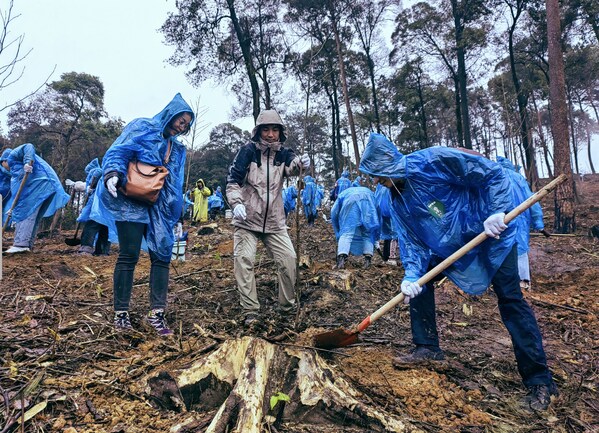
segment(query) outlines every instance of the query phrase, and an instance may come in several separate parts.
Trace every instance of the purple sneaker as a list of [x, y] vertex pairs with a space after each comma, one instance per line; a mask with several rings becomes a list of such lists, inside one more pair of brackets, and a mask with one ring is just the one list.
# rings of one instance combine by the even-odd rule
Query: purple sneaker
[[150, 327], [154, 329], [159, 336], [166, 337], [173, 335], [173, 330], [169, 329], [165, 318], [165, 313], [163, 309], [155, 309], [150, 311], [146, 317], [146, 322]]

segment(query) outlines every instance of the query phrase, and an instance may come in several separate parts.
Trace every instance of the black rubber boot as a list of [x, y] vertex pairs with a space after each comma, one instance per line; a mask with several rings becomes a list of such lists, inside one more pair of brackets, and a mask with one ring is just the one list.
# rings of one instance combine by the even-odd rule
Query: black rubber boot
[[336, 263], [337, 269], [343, 269], [345, 266], [346, 261], [348, 257], [349, 256], [345, 254], [341, 254], [337, 256], [337, 261]]

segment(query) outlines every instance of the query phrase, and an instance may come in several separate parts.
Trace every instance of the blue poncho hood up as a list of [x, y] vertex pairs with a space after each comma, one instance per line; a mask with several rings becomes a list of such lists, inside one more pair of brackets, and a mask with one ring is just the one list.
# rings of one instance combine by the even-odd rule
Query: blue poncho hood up
[[359, 255], [363, 254], [363, 244], [366, 239], [373, 243], [379, 239], [380, 233], [380, 228], [379, 219], [374, 198], [374, 194], [370, 189], [363, 187], [353, 187], [347, 189], [340, 194], [335, 202], [331, 211], [331, 220], [337, 241], [344, 234], [353, 234], [353, 238], [351, 244], [350, 253], [354, 255]]
[[289, 187], [282, 190], [283, 200], [284, 207], [286, 214], [296, 209], [296, 200], [298, 196], [297, 189], [294, 185], [290, 185]]
[[106, 189], [103, 181], [99, 183], [95, 193], [98, 200], [94, 200], [90, 218], [111, 228], [115, 221], [125, 221], [149, 224], [146, 236], [147, 248], [155, 253], [163, 261], [170, 261], [174, 239], [173, 228], [182, 214], [184, 173], [186, 150], [182, 143], [175, 137], [171, 137], [171, 151], [169, 161], [164, 162], [169, 140], [163, 136], [166, 127], [173, 118], [184, 112], [190, 113], [194, 123], [195, 117], [191, 108], [178, 93], [161, 112], [151, 118], [137, 118], [126, 125], [123, 131], [107, 151], [102, 162], [103, 176], [116, 171], [121, 182], [125, 181], [129, 161], [136, 159], [147, 164], [164, 166], [170, 171], [157, 201], [154, 205], [148, 205], [129, 199], [119, 192], [117, 198], [113, 198]]
[[[540, 203], [537, 202], [511, 222], [516, 225], [516, 240], [518, 247], [518, 255], [526, 254], [529, 250], [530, 229], [539, 230], [544, 229], [543, 212]], [[518, 205], [526, 200], [533, 194], [525, 178], [518, 173], [518, 168], [508, 159], [498, 155], [497, 161], [504, 169], [513, 185], [514, 204]]]
[[[490, 215], [501, 212], [507, 213], [514, 207], [511, 182], [500, 165], [483, 157], [455, 149], [442, 147], [432, 147], [403, 156], [384, 135], [372, 133], [363, 155], [360, 166], [360, 172], [374, 176], [398, 179], [403, 182], [392, 196], [393, 216], [398, 223], [402, 262], [405, 270], [405, 278], [414, 281], [424, 275], [428, 269], [448, 257], [484, 230], [483, 223]], [[459, 287], [469, 294], [481, 294], [488, 288], [492, 278], [511, 250], [515, 242], [515, 225], [510, 223], [499, 239], [488, 239], [452, 265], [444, 273]]]
[[317, 186], [312, 176], [307, 175], [303, 177], [305, 185], [302, 194], [301, 199], [306, 217], [311, 216], [317, 215], [317, 199], [318, 191]]
[[33, 172], [29, 174], [17, 203], [12, 211], [12, 221], [17, 223], [26, 219], [40, 206], [48, 199], [50, 202], [43, 216], [48, 217], [53, 215], [59, 209], [65, 206], [71, 198], [65, 191], [56, 173], [48, 163], [36, 154], [33, 144], [26, 143], [12, 150], [7, 156], [6, 160], [10, 167], [11, 183], [11, 193], [8, 202], [3, 204], [3, 222], [5, 221], [6, 213], [11, 206], [25, 174], [23, 165], [33, 160]]

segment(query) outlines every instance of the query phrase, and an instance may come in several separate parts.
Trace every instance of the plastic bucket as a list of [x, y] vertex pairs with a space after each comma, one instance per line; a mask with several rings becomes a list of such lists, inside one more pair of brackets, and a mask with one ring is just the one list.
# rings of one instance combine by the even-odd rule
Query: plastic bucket
[[173, 246], [172, 252], [171, 261], [179, 260], [180, 261], [185, 261], [185, 257], [186, 241], [176, 241]]
[[232, 215], [232, 210], [228, 209], [225, 212], [225, 218], [230, 219], [232, 219], [233, 213]]

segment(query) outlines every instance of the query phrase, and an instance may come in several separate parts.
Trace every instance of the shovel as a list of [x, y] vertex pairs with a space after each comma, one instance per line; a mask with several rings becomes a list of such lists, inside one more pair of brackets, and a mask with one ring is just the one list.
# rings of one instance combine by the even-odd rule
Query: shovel
[[[314, 346], [323, 349], [330, 349], [344, 347], [353, 344], [357, 342], [359, 333], [363, 331], [375, 321], [404, 300], [405, 295], [401, 292], [349, 331], [344, 329], [339, 329], [319, 334], [314, 336]], [[462, 247], [429, 271], [417, 281], [418, 285], [422, 286], [434, 278], [467, 253], [487, 239], [488, 236], [482, 232]], [[506, 215], [503, 222], [507, 224], [555, 189], [556, 187], [567, 179], [566, 175], [562, 174], [519, 205]]]
[[[76, 237], [78, 233], [80, 226], [81, 222], [77, 222], [75, 233], [73, 237], [74, 238], [65, 238], [65, 243], [69, 246], [77, 246], [81, 244], [81, 239]], [[88, 193], [85, 198], [82, 208], [86, 208], [85, 207], [89, 198], [89, 193]]]
[[25, 172], [22, 180], [21, 183], [10, 208], [7, 212], [7, 217], [5, 222], [2, 228], [3, 234], [12, 216], [12, 213], [18, 201], [25, 184], [29, 174], [28, 172]]

